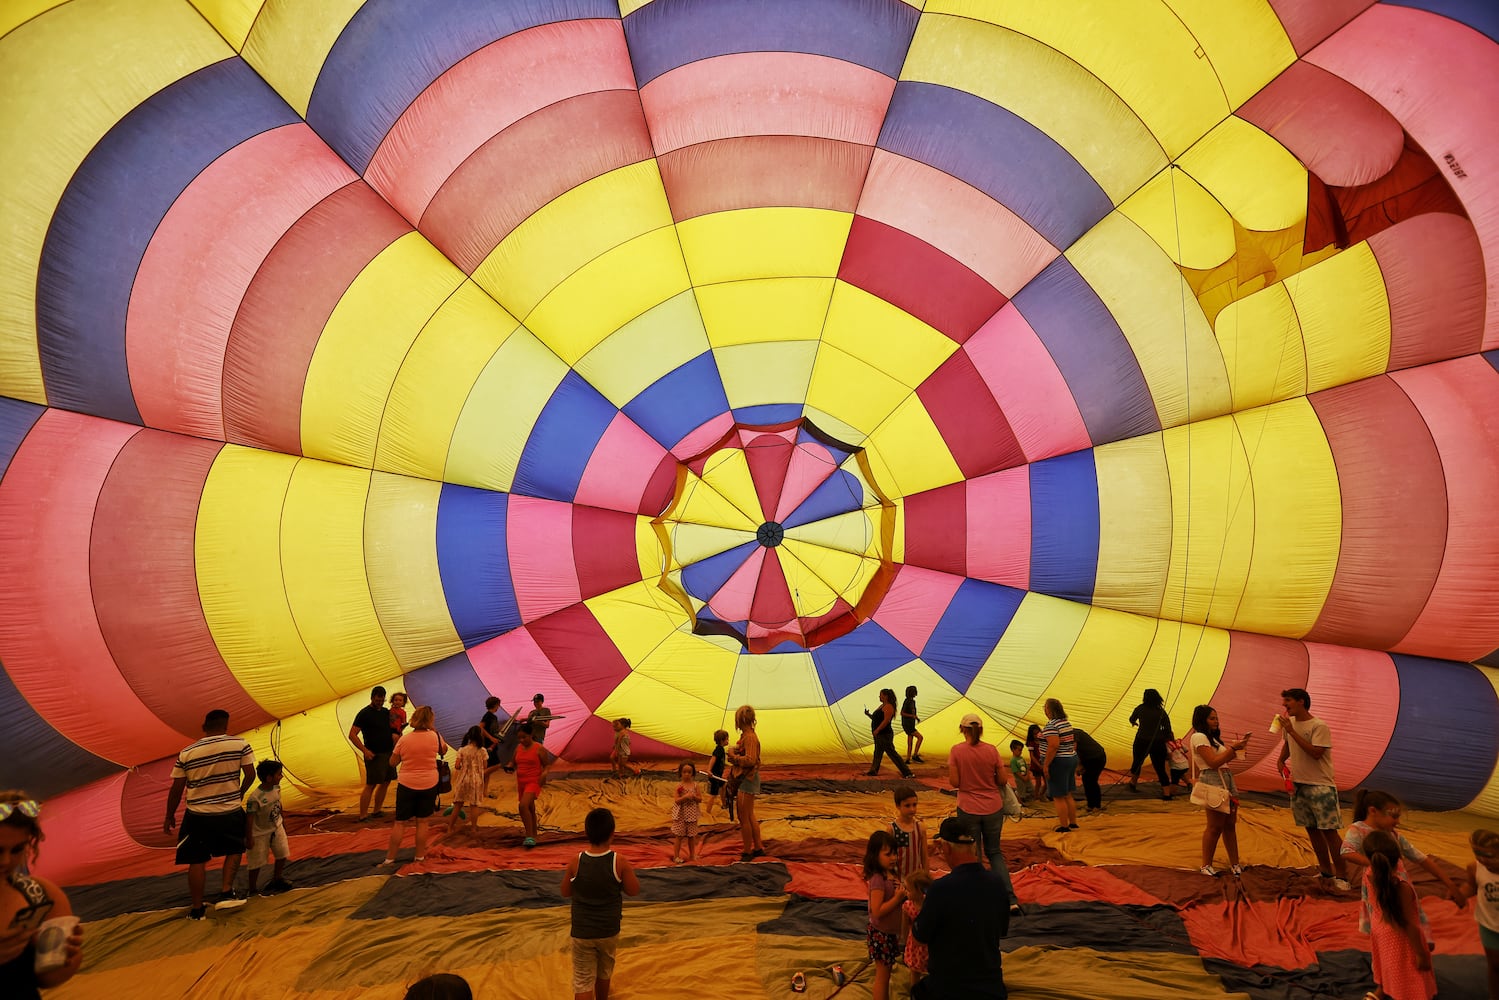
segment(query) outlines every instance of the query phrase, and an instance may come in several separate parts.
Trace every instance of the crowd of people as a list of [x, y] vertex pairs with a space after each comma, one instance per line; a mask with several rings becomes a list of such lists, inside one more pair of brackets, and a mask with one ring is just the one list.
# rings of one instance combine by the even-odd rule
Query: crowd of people
[[[1025, 741], [1009, 740], [1009, 758], [985, 738], [979, 715], [963, 715], [945, 769], [957, 806], [930, 838], [920, 813], [919, 786], [907, 782], [893, 788], [894, 818], [867, 838], [862, 867], [868, 890], [867, 942], [875, 1000], [888, 1000], [895, 965], [909, 968], [915, 998], [1004, 998], [1000, 942], [1023, 911], [1000, 843], [1006, 819], [1020, 816], [1022, 798], [1050, 799], [1059, 833], [1078, 829], [1074, 788], [1080, 770], [1089, 811], [1097, 809], [1102, 747], [1070, 722], [1062, 702], [1044, 701], [1045, 725], [1030, 725]], [[1472, 897], [1487, 960], [1490, 997], [1499, 998], [1499, 833], [1480, 829], [1471, 835], [1473, 859], [1457, 881], [1399, 833], [1403, 804], [1387, 791], [1360, 788], [1353, 801], [1353, 823], [1343, 834], [1330, 726], [1312, 714], [1307, 690], [1286, 689], [1271, 731], [1282, 740], [1277, 763], [1286, 775], [1293, 821], [1305, 830], [1322, 880], [1332, 892], [1360, 892], [1360, 929], [1369, 935], [1377, 1000], [1428, 1000], [1436, 994], [1429, 927], [1405, 866], [1428, 870], [1460, 908]], [[174, 766], [162, 830], [177, 837], [176, 861], [187, 868], [192, 921], [206, 913], [206, 866], [223, 857], [216, 909], [242, 906], [235, 879], [245, 852], [249, 894], [256, 893], [265, 864], [273, 865], [264, 895], [292, 889], [283, 872], [290, 853], [282, 816], [279, 761], [256, 762], [249, 743], [229, 733], [229, 713], [215, 709], [204, 718], [203, 737], [180, 752]], [[27, 873], [41, 842], [41, 803], [18, 791], [0, 792], [0, 928], [0, 982], [25, 984], [16, 996], [29, 997], [69, 979], [82, 962], [83, 932], [61, 887]], [[1240, 800], [1232, 765], [1246, 753], [1254, 734], [1225, 739], [1214, 706], [1198, 705], [1186, 740], [1177, 740], [1160, 694], [1149, 689], [1130, 719], [1138, 728], [1128, 786], [1136, 792], [1142, 763], [1149, 758], [1167, 799], [1188, 787], [1205, 814], [1200, 874], [1218, 878], [1217, 848], [1223, 844], [1231, 877], [1243, 876], [1236, 831]], [[428, 705], [407, 713], [401, 692], [384, 708], [385, 691], [377, 686], [351, 726], [349, 740], [365, 761], [366, 781], [359, 803], [359, 820], [381, 816], [389, 783], [397, 783], [394, 821], [382, 866], [394, 865], [408, 822], [414, 826], [416, 862], [426, 857], [428, 823], [446, 786], [439, 764], [450, 750]], [[613, 849], [614, 815], [598, 807], [583, 822], [588, 847], [567, 863], [559, 891], [571, 904], [574, 996], [607, 998], [619, 940], [623, 897], [641, 891], [633, 865]], [[493, 698], [454, 756], [452, 831], [489, 796], [487, 782], [494, 768], [514, 771], [525, 847], [537, 844], [536, 802], [556, 757], [542, 745], [552, 717], [539, 693], [528, 718], [499, 724]], [[738, 741], [716, 731], [706, 793], [724, 802], [739, 830], [744, 863], [766, 855], [755, 806], [761, 787], [762, 752], [753, 706], [743, 705], [733, 715]], [[669, 824], [675, 864], [696, 863], [703, 790], [693, 761], [677, 767]], [[913, 762], [922, 743], [913, 686], [898, 713], [892, 688], [880, 691], [880, 708], [870, 714], [876, 762], [888, 755], [905, 778], [912, 773], [894, 747], [893, 724], [900, 717]], [[441, 973], [412, 984], [407, 998], [470, 997], [462, 977]], [[627, 718], [615, 722], [612, 773], [632, 775]], [[937, 878], [934, 858], [950, 870]]]

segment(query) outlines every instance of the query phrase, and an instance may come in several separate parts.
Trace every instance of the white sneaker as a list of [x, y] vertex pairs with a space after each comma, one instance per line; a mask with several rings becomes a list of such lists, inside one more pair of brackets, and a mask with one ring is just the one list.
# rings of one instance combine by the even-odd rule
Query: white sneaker
[[1231, 866], [1230, 873], [1237, 878], [1242, 876], [1243, 872], [1242, 865], [1235, 864]]
[[1332, 886], [1338, 891], [1343, 892], [1347, 892], [1351, 890], [1350, 884], [1346, 879], [1339, 877], [1334, 877], [1331, 881]]
[[1212, 877], [1218, 877], [1221, 873], [1211, 865], [1206, 865], [1199, 869], [1199, 873]]

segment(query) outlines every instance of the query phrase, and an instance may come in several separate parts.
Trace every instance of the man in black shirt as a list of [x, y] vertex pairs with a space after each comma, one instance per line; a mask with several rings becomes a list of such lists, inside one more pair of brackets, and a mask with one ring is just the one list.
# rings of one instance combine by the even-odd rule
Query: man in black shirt
[[931, 886], [913, 928], [913, 937], [929, 946], [928, 973], [911, 992], [914, 1000], [1006, 1000], [1007, 992], [1002, 975], [1000, 941], [1009, 930], [1009, 897], [1003, 880], [980, 864], [973, 835], [962, 821], [955, 816], [942, 820], [936, 839], [937, 851], [945, 856], [953, 870]]
[[[356, 716], [349, 732], [349, 739], [364, 760], [366, 772], [366, 785], [360, 796], [359, 820], [364, 821], [371, 815], [378, 817], [383, 816], [383, 802], [394, 773], [390, 758], [394, 747], [394, 738], [390, 726], [390, 712], [384, 705], [387, 691], [381, 686], [375, 686], [371, 692], [370, 704], [361, 709]], [[373, 814], [369, 811], [373, 794]]]

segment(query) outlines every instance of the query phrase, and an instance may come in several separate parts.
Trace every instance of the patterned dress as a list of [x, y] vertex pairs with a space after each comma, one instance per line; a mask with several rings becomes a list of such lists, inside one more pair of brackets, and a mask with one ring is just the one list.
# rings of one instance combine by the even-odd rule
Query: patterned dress
[[455, 802], [475, 804], [483, 800], [483, 775], [487, 762], [487, 755], [485, 750], [469, 744], [458, 750], [455, 756], [452, 775], [453, 785], [452, 796]]
[[[1433, 967], [1423, 971], [1417, 970], [1417, 956], [1406, 932], [1388, 920], [1382, 910], [1375, 905], [1371, 923], [1371, 956], [1374, 981], [1384, 993], [1395, 1000], [1432, 1000], [1438, 993]], [[1371, 897], [1375, 895], [1371, 872], [1366, 872], [1363, 881], [1366, 890]], [[1429, 947], [1429, 938], [1423, 937]], [[1418, 912], [1421, 907], [1417, 899]]]
[[670, 830], [674, 837], [689, 837], [697, 835], [700, 816], [700, 805], [698, 799], [689, 799], [681, 802], [674, 801], [671, 809]]
[[[904, 962], [912, 972], [926, 974], [928, 970], [928, 946], [917, 940], [908, 931], [904, 954]], [[919, 905], [912, 900], [908, 899], [902, 903], [902, 909], [908, 924], [913, 926], [920, 911]]]

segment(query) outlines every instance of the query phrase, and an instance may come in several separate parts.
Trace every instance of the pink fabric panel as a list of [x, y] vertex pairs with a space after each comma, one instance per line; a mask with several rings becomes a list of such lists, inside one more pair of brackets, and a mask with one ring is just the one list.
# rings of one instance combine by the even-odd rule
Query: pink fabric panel
[[128, 308], [126, 341], [130, 378], [146, 426], [223, 441], [224, 437], [222, 390], [226, 347], [237, 312], [249, 286], [269, 252], [298, 219], [328, 195], [357, 178], [306, 124], [298, 123], [263, 132], [230, 149], [198, 175], [167, 212], [143, 256]]
[[885, 598], [873, 614], [873, 620], [909, 649], [918, 655], [925, 646], [957, 590], [963, 581], [962, 577], [907, 565], [901, 567]]
[[1013, 304], [1007, 304], [963, 345], [1009, 423], [1029, 462], [1092, 447], [1087, 430], [1069, 387], [1043, 343]]
[[1377, 0], [1270, 0], [1271, 7], [1279, 18], [1298, 55], [1303, 55], [1375, 2]]
[[833, 465], [834, 458], [823, 445], [803, 443], [797, 446], [792, 454], [773, 519], [782, 522], [805, 500], [836, 471]]
[[505, 711], [519, 713], [522, 717], [532, 709], [532, 697], [539, 691], [546, 696], [546, 705], [553, 713], [568, 717], [552, 724], [547, 733], [548, 749], [560, 754], [568, 741], [591, 713], [589, 709], [561, 676], [527, 629], [522, 627], [468, 649], [467, 654], [476, 674], [489, 692], [500, 698]]
[[971, 529], [967, 533], [967, 571], [971, 577], [1022, 589], [1029, 588], [1031, 532], [1031, 507], [1028, 465], [976, 478], [967, 483], [967, 522]]
[[[1242, 788], [1257, 790], [1283, 790], [1283, 781], [1275, 765], [1280, 746], [1268, 732], [1270, 720], [1281, 708], [1280, 691], [1294, 687], [1307, 687], [1308, 655], [1305, 643], [1294, 640], [1236, 631], [1230, 633], [1229, 654], [1216, 688], [1207, 703], [1218, 710], [1222, 732], [1229, 734], [1255, 733], [1242, 759], [1253, 763], [1242, 772], [1235, 771], [1237, 781]], [[1174, 732], [1183, 737], [1190, 729], [1193, 705], [1180, 702], [1173, 707]]]
[[[127, 772], [111, 776], [45, 801], [42, 817], [47, 840], [32, 872], [64, 885], [88, 884], [118, 877], [121, 863], [139, 856], [142, 847], [127, 833], [121, 813], [121, 802], [127, 779]], [[161, 815], [158, 811], [157, 824], [160, 829]]]
[[1382, 274], [1389, 299], [1391, 330], [1389, 370], [1397, 370], [1477, 352], [1482, 342], [1485, 301], [1483, 254], [1470, 221], [1453, 214], [1431, 213], [1415, 216], [1370, 237], [1369, 244]]
[[833, 138], [873, 147], [877, 140], [896, 81], [875, 71], [826, 56], [787, 52], [755, 52], [720, 56], [690, 63], [660, 76], [641, 89], [640, 96], [658, 155], [697, 143], [739, 136], [770, 135], [800, 135]]
[[1399, 679], [1394, 663], [1387, 653], [1346, 647], [1308, 643], [1309, 673], [1305, 687], [1312, 698], [1311, 714], [1326, 721], [1332, 732], [1335, 774], [1340, 790], [1352, 791], [1363, 781], [1379, 762], [1388, 747], [1398, 715], [1400, 699]]
[[0, 659], [19, 692], [55, 730], [95, 755], [128, 766], [174, 753], [183, 745], [181, 736], [144, 706], [120, 672], [103, 637], [95, 611], [90, 582], [90, 542], [100, 490], [119, 452], [141, 428], [51, 408], [38, 419], [0, 481]]
[[1482, 357], [1477, 355], [1392, 374], [1426, 421], [1440, 457], [1446, 480], [1448, 505], [1446, 546], [1437, 579], [1422, 614], [1393, 651], [1470, 662], [1499, 648], [1499, 603], [1493, 599], [1499, 575], [1499, 521], [1493, 517], [1493, 503], [1499, 493], [1499, 374]]
[[405, 111], [387, 134], [367, 168], [366, 179], [410, 222], [419, 221], [441, 185], [465, 159], [492, 137], [525, 116], [571, 96], [608, 90], [635, 90], [635, 82], [620, 22], [610, 18], [549, 23], [505, 37], [468, 56], [434, 81]]
[[757, 547], [714, 595], [709, 605], [714, 614], [721, 619], [729, 622], [746, 621], [753, 616], [752, 605], [767, 550], [763, 547]]
[[522, 621], [528, 623], [581, 600], [581, 592], [572, 553], [572, 508], [570, 504], [511, 494], [508, 503], [506, 537], [512, 577]]
[[858, 213], [928, 242], [974, 271], [1008, 298], [1013, 296], [1058, 256], [1059, 251], [1005, 206], [948, 173], [918, 161], [876, 149], [859, 202]]
[[671, 450], [671, 454], [682, 460], [691, 458], [724, 436], [734, 424], [734, 419], [731, 413], [721, 413], [686, 434]]
[[1344, 80], [1310, 63], [1296, 62], [1237, 110], [1237, 116], [1260, 127], [1286, 147], [1326, 184], [1345, 187], [1371, 183], [1387, 174], [1395, 165], [1404, 149], [1404, 134], [1398, 122], [1373, 99]]
[[574, 499], [577, 504], [629, 512], [639, 511], [654, 474], [666, 454], [663, 448], [624, 414], [616, 415], [596, 446], [585, 468]]
[[[1353, 83], [1390, 111], [1442, 170], [1472, 220], [1487, 261], [1499, 261], [1499, 128], [1474, 127], [1477, 123], [1494, 122], [1493, 95], [1499, 92], [1499, 60], [1494, 59], [1494, 43], [1469, 27], [1425, 11], [1381, 4], [1365, 12], [1307, 56], [1308, 60]], [[1499, 348], [1499, 268], [1490, 267], [1487, 275], [1484, 350]]]

